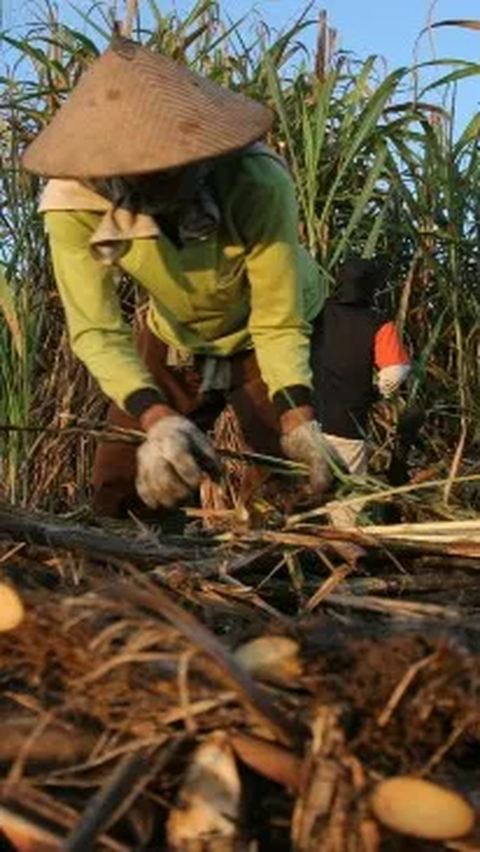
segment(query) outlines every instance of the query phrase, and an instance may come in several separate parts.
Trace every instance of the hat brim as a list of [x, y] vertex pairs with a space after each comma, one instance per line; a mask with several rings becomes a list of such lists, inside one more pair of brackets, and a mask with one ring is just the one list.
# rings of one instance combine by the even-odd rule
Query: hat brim
[[172, 60], [128, 40], [121, 39], [94, 62], [49, 124], [24, 152], [23, 165], [28, 170], [47, 177], [92, 179], [178, 168], [192, 163], [217, 157], [242, 148], [265, 135], [274, 120], [272, 111], [258, 102], [216, 84]]

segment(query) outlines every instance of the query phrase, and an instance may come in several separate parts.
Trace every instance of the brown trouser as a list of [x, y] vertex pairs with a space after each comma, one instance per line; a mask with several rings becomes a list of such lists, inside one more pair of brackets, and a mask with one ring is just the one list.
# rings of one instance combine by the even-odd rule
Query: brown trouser
[[[212, 428], [216, 419], [227, 404], [231, 405], [237, 416], [246, 442], [252, 451], [277, 456], [281, 455], [278, 420], [273, 405], [269, 399], [266, 386], [261, 377], [257, 361], [253, 351], [243, 352], [231, 357], [232, 371], [232, 383], [229, 393], [216, 391], [205, 394], [200, 393], [202, 362], [201, 358], [196, 359], [195, 366], [176, 368], [167, 365], [167, 346], [161, 341], [144, 325], [139, 332], [137, 345], [142, 358], [158, 385], [166, 395], [168, 402], [176, 411], [187, 416], [206, 432]], [[142, 505], [135, 492], [136, 447], [125, 442], [103, 442], [98, 445], [94, 463], [93, 478], [94, 506], [98, 513], [115, 517], [123, 516], [129, 511], [141, 511]], [[111, 403], [108, 414], [109, 424], [135, 430], [141, 429], [139, 422]]]

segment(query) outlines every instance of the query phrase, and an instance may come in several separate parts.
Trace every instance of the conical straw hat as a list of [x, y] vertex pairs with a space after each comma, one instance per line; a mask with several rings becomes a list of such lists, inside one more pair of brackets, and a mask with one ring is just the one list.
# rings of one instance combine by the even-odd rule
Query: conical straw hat
[[170, 169], [239, 149], [262, 136], [271, 125], [273, 116], [270, 110], [260, 103], [211, 82], [165, 56], [160, 56], [128, 39], [118, 38], [106, 52], [94, 62], [50, 123], [26, 150], [22, 161], [26, 169], [44, 176], [63, 178], [90, 178], [107, 177]]

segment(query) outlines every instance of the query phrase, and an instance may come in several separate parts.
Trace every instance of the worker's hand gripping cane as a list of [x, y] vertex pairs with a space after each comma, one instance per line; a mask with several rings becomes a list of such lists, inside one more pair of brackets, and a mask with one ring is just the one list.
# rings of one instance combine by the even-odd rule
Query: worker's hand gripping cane
[[146, 439], [137, 451], [137, 465], [136, 488], [141, 499], [149, 508], [166, 507], [171, 508], [182, 502], [193, 492], [197, 490], [205, 473], [217, 479], [221, 470], [220, 460], [210, 440], [195, 424], [183, 416], [173, 413], [156, 421], [147, 431]]
[[332, 456], [332, 449], [328, 446], [318, 422], [312, 419], [301, 423], [291, 430], [283, 434], [281, 440], [282, 450], [288, 458], [306, 465], [309, 469], [310, 486], [313, 496], [321, 503], [325, 501], [332, 484], [332, 461], [340, 461]]

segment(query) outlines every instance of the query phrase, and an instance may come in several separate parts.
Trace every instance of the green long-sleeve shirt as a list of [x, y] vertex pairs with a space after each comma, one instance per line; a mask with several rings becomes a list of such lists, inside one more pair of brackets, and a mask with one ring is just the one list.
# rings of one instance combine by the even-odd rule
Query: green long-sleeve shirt
[[[190, 242], [179, 248], [165, 236], [133, 240], [127, 253], [120, 259], [120, 266], [150, 294], [149, 324], [154, 333], [169, 345], [197, 354], [225, 356], [253, 347], [271, 398], [280, 390], [294, 386], [311, 386], [309, 355], [309, 322], [319, 311], [325, 298], [318, 267], [298, 241], [298, 218], [293, 183], [286, 169], [270, 154], [254, 152], [217, 165], [213, 174], [214, 190], [222, 214], [219, 229], [205, 240]], [[112, 267], [103, 266], [90, 252], [89, 241], [101, 221], [102, 213], [83, 210], [49, 210], [45, 215], [56, 279], [65, 311], [73, 350], [97, 380], [105, 393], [122, 407], [130, 395], [156, 384], [136, 352], [130, 327], [123, 319]]]

